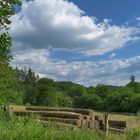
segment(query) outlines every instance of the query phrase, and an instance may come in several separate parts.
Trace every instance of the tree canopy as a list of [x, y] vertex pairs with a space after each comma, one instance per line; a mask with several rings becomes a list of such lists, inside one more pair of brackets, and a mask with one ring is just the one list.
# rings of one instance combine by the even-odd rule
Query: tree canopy
[[11, 22], [10, 17], [15, 14], [16, 10], [15, 12], [15, 6], [21, 6], [21, 4], [22, 4], [20, 0], [0, 0], [0, 29], [8, 29], [10, 24], [11, 24]]
[[16, 13], [15, 5], [16, 6], [21, 6], [21, 1], [19, 0], [0, 0], [0, 103], [3, 102], [11, 102], [12, 99], [16, 99], [17, 97], [15, 94], [13, 97], [12, 93], [13, 91], [13, 87], [12, 85], [15, 81], [14, 77], [14, 73], [13, 69], [9, 66], [9, 63], [12, 57], [11, 52], [12, 38], [9, 33], [9, 26], [11, 23], [10, 17]]

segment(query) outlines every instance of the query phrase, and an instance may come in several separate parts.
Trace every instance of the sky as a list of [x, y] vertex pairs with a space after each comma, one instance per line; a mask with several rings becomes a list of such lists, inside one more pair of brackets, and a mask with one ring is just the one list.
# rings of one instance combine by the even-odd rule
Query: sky
[[14, 58], [11, 63], [12, 66], [22, 68], [31, 68], [42, 77], [43, 76], [59, 81], [70, 81], [84, 85], [89, 86], [100, 84], [124, 85], [128, 83], [130, 75], [135, 75], [137, 81], [140, 81], [140, 7], [139, 9], [140, 1], [138, 0], [74, 0], [27, 0], [23, 2], [21, 9], [17, 9], [17, 14], [11, 18], [12, 22], [10, 31], [13, 37], [12, 53]]

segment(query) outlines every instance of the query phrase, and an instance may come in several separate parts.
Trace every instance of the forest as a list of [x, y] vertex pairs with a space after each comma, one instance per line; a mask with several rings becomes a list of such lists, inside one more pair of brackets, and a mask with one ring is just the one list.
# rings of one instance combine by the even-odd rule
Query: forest
[[67, 107], [82, 108], [86, 108], [93, 109], [99, 111], [113, 112], [136, 113], [139, 111], [140, 107], [140, 83], [136, 81], [135, 80], [135, 76], [133, 75], [130, 76], [130, 81], [127, 85], [123, 86], [115, 86], [109, 85], [99, 84], [96, 86], [85, 87], [81, 85], [67, 81], [55, 81], [52, 79], [46, 77], [40, 78], [39, 77], [31, 68], [27, 69], [18, 69], [17, 67], [14, 69], [8, 66], [6, 67], [8, 68], [3, 71], [5, 76], [1, 81], [0, 86], [1, 86], [0, 90], [1, 96], [0, 100], [0, 104], [12, 104], [41, 106], [58, 107]]

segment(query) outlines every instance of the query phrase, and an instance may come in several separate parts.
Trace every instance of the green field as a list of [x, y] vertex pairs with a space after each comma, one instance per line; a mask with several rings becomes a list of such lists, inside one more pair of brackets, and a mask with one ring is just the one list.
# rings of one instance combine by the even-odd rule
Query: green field
[[[135, 129], [131, 128], [131, 129], [128, 133], [124, 134], [120, 134], [110, 133], [107, 135], [103, 132], [97, 132], [92, 130], [86, 129], [82, 129], [67, 127], [59, 127], [53, 126], [48, 124], [47, 126], [42, 125], [41, 123], [37, 121], [36, 117], [32, 116], [28, 117], [20, 117], [14, 116], [11, 118], [7, 118], [1, 110], [0, 115], [0, 140], [140, 140], [140, 130], [136, 122], [140, 120], [139, 119], [138, 117], [130, 116], [125, 116], [128, 120], [132, 120], [134, 121], [130, 123], [134, 123], [135, 127]], [[112, 118], [118, 117], [119, 119], [120, 115], [111, 115]]]

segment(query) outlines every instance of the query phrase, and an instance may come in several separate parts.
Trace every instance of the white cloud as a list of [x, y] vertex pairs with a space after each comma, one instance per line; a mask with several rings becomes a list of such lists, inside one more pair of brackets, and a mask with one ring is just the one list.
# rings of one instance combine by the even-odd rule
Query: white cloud
[[89, 55], [101, 55], [107, 52], [112, 51], [116, 49], [124, 47], [126, 43], [135, 40], [134, 36], [137, 31], [136, 28], [112, 25], [110, 25], [109, 20], [105, 19], [102, 23], [97, 23], [95, 17], [90, 17], [83, 14], [85, 13], [76, 6], [76, 5], [71, 2], [66, 1], [62, 0], [35, 0], [28, 2], [24, 2], [20, 13], [16, 14], [12, 19], [12, 23], [11, 30], [13, 37], [15, 41], [24, 45], [24, 47], [27, 47], [39, 49], [51, 47], [56, 48], [62, 48], [72, 50], [81, 50], [84, 54]]
[[26, 67], [30, 67], [34, 69], [39, 74], [44, 76], [45, 75], [56, 80], [60, 80], [71, 81], [82, 84], [87, 85], [95, 85], [101, 83], [117, 85], [123, 85], [127, 83], [130, 75], [135, 74], [133, 75], [139, 76], [140, 74], [140, 56], [138, 56], [128, 59], [116, 59], [93, 62], [94, 61], [87, 61], [67, 62], [63, 60], [55, 60], [51, 58], [49, 53], [46, 49], [42, 49], [40, 50], [24, 51], [24, 53], [20, 53], [15, 55], [15, 58], [12, 63], [13, 66], [18, 66], [22, 68]]
[[14, 40], [13, 44], [12, 51], [14, 58], [11, 64], [20, 68], [29, 67], [33, 68], [34, 70], [42, 76], [47, 76], [56, 80], [67, 80], [86, 85], [95, 85], [99, 83], [104, 83], [108, 84], [121, 85], [126, 84], [130, 75], [140, 75], [140, 56], [128, 59], [114, 59], [116, 53], [111, 53], [110, 60], [98, 61], [97, 62], [91, 61], [82, 61], [67, 62], [64, 60], [54, 60], [50, 55], [48, 48], [51, 47], [54, 49], [59, 49], [78, 50], [85, 55], [101, 55], [108, 52], [113, 51], [116, 49], [124, 47], [128, 42], [139, 40], [139, 37], [135, 36], [135, 34], [140, 32], [137, 28], [133, 27], [111, 25], [108, 19], [106, 19], [101, 23], [97, 23], [96, 18], [88, 16], [74, 4], [67, 1], [61, 0], [33, 0], [35, 1], [26, 2], [24, 1], [21, 11], [12, 18], [11, 32]]

